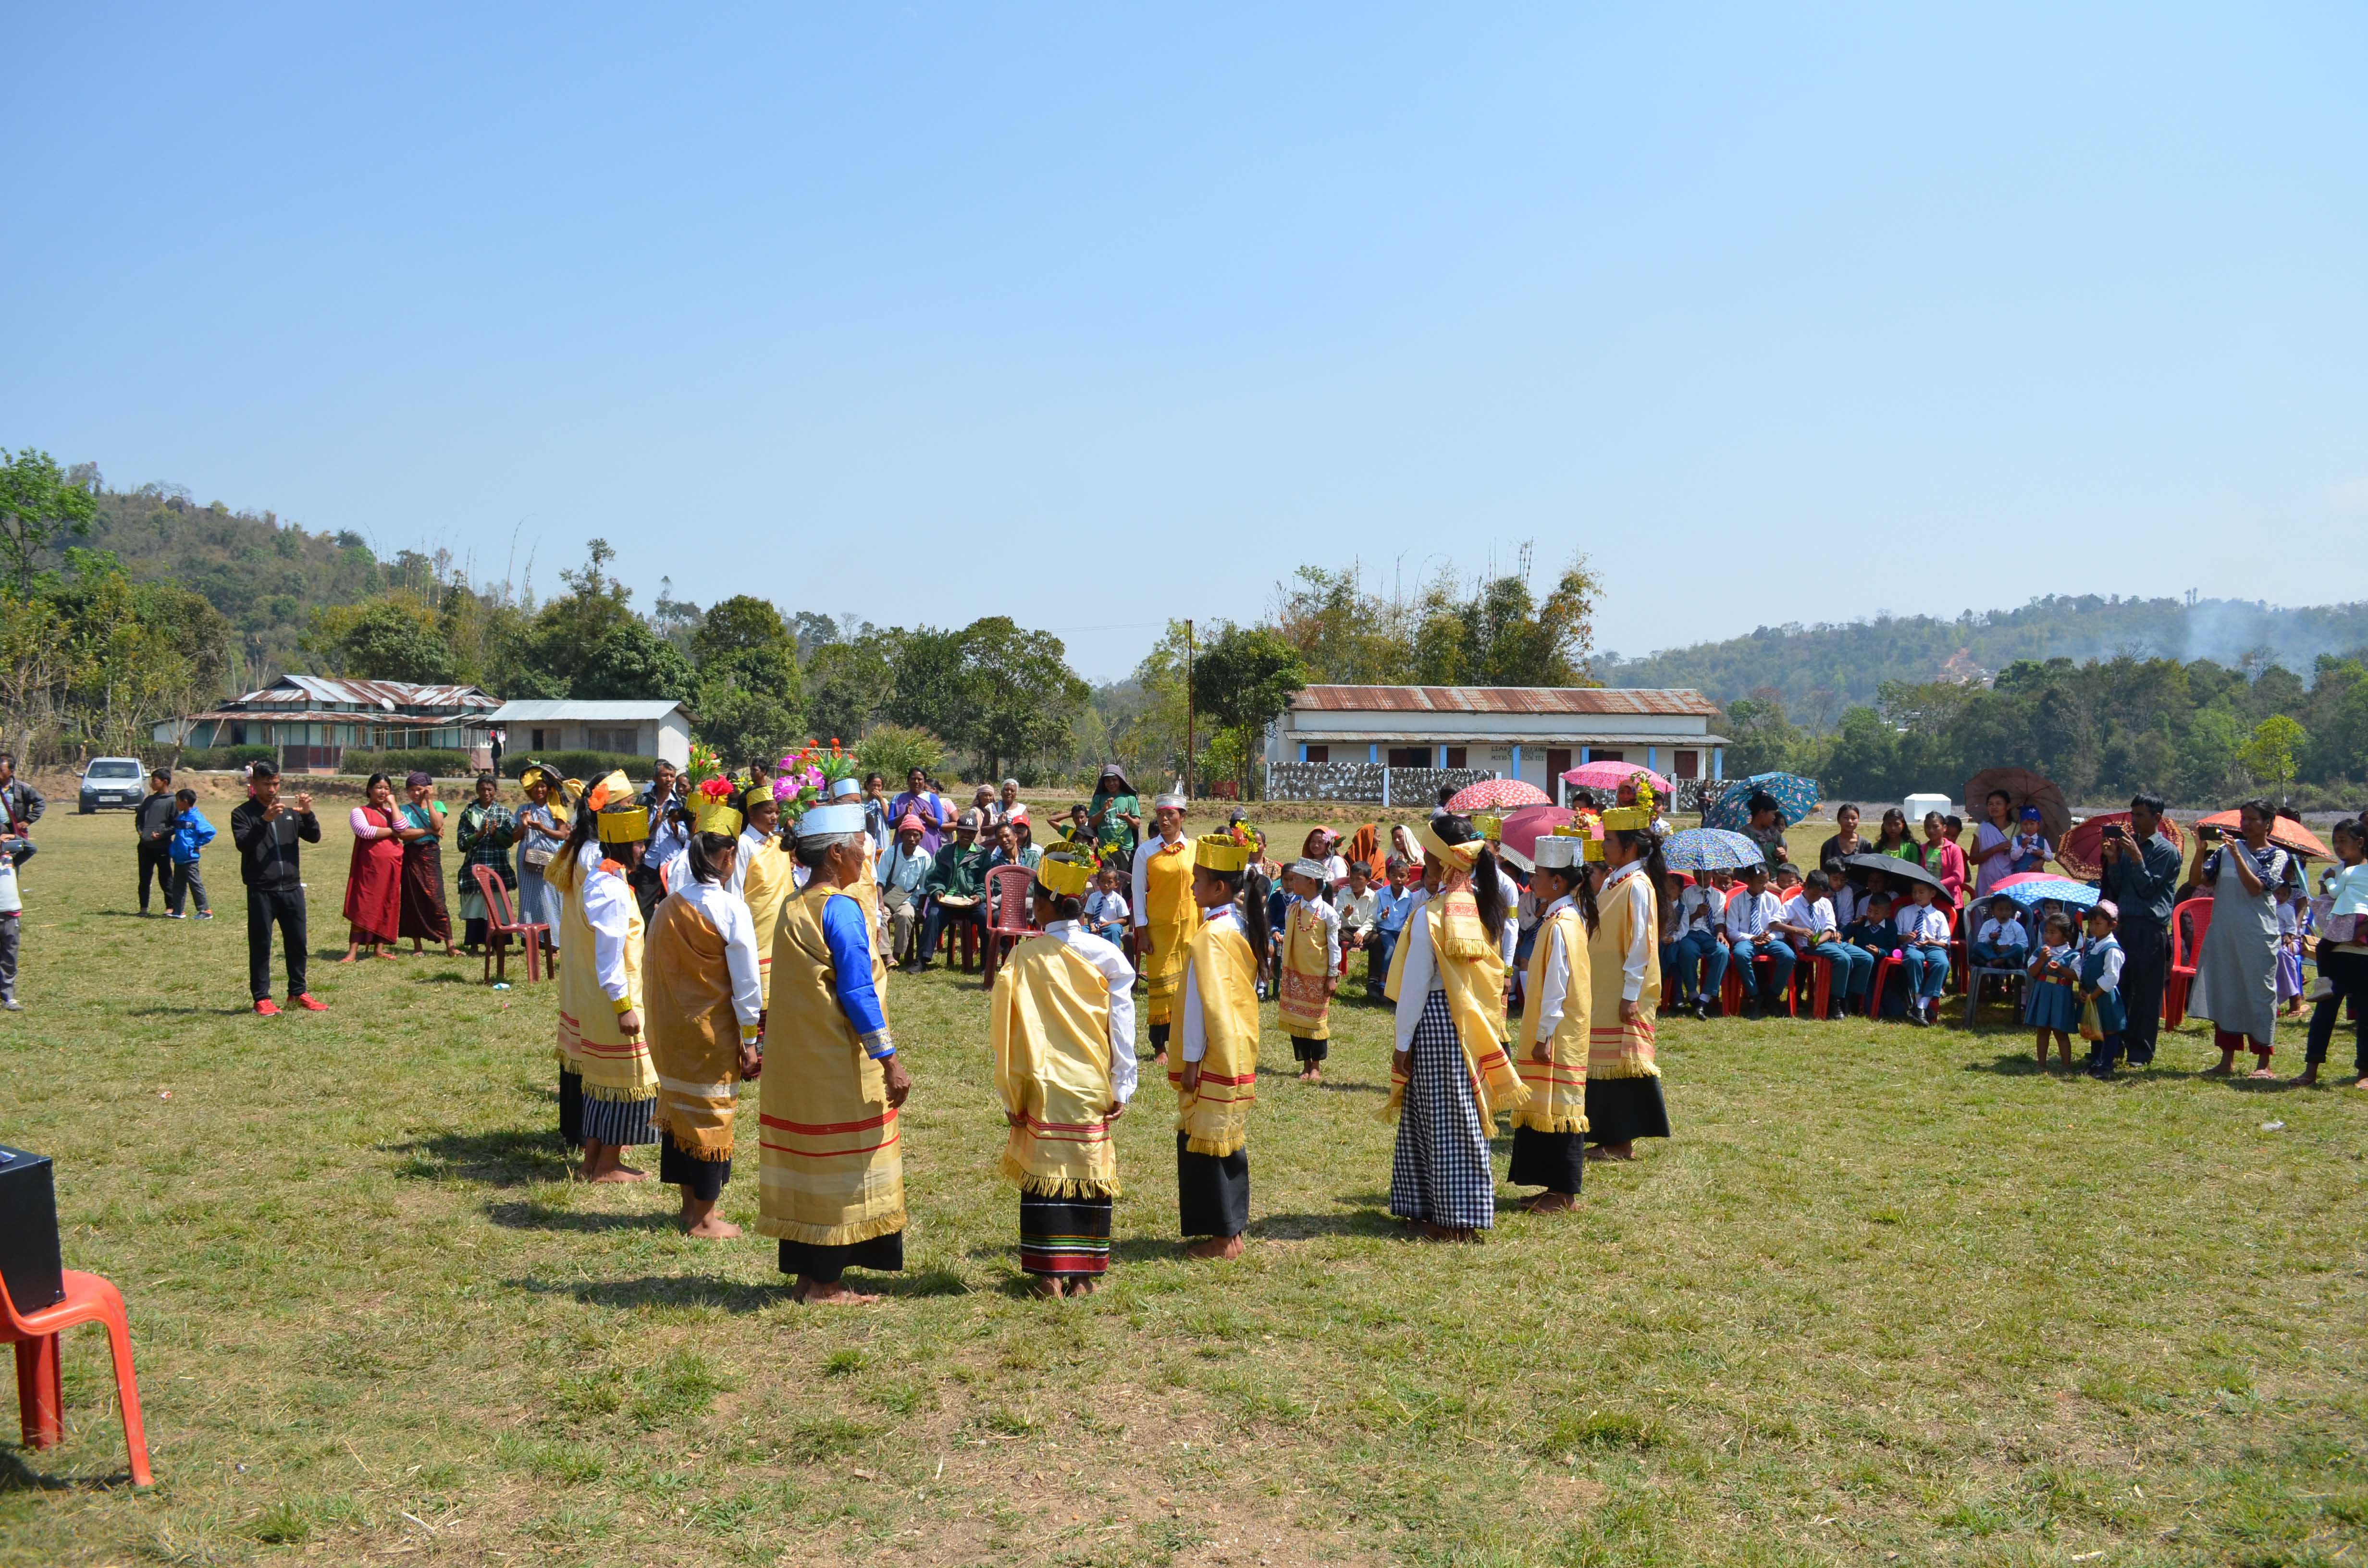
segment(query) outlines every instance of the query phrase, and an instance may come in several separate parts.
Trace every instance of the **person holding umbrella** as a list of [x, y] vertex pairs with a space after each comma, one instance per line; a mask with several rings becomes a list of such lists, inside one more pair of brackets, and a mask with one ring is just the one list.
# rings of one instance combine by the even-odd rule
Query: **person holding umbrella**
[[2117, 937], [2124, 956], [2119, 988], [2126, 1018], [2123, 1033], [2124, 1055], [2134, 1068], [2151, 1062], [2157, 1047], [2169, 960], [2173, 895], [2180, 876], [2180, 858], [2177, 846], [2160, 831], [2168, 805], [2159, 796], [2141, 793], [2131, 800], [2129, 826], [2108, 823], [2100, 843], [2099, 888], [2119, 910]]

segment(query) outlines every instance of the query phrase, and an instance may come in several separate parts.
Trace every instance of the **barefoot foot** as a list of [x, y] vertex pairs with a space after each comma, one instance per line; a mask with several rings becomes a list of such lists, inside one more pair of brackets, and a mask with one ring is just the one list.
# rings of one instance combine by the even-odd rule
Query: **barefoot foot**
[[1188, 1257], [1206, 1260], [1231, 1260], [1238, 1257], [1244, 1249], [1244, 1239], [1240, 1233], [1229, 1237], [1206, 1240], [1190, 1244], [1184, 1249]]

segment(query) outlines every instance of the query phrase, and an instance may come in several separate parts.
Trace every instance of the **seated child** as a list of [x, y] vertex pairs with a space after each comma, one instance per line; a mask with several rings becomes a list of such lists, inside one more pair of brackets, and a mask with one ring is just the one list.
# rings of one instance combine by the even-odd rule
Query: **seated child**
[[[1771, 1011], [1786, 994], [1798, 955], [1779, 923], [1783, 917], [1782, 903], [1769, 886], [1769, 869], [1764, 864], [1746, 869], [1744, 886], [1726, 896], [1725, 928], [1731, 962], [1740, 966], [1745, 987], [1747, 1017]], [[1764, 975], [1755, 966], [1763, 959], [1769, 961]], [[1759, 982], [1756, 995], [1750, 982], [1756, 977]]]
[[1375, 917], [1368, 955], [1367, 988], [1369, 999], [1379, 1000], [1384, 997], [1387, 975], [1395, 955], [1395, 949], [1414, 904], [1414, 893], [1409, 885], [1411, 875], [1410, 862], [1403, 856], [1392, 855], [1385, 863], [1386, 886], [1374, 892]]
[[2072, 1065], [2070, 1033], [2078, 1028], [2079, 1008], [2075, 990], [2078, 971], [2078, 955], [2069, 917], [2059, 911], [2046, 915], [2041, 943], [2026, 969], [2031, 981], [2024, 1009], [2024, 1022], [2035, 1028], [2035, 1057], [2040, 1065], [2046, 1065], [2051, 1034], [2059, 1050], [2063, 1066]]
[[1872, 974], [1880, 962], [1897, 949], [1896, 929], [1893, 923], [1890, 894], [1872, 892], [1862, 898], [1856, 918], [1843, 927], [1842, 937], [1844, 943], [1865, 955], [1870, 977], [1866, 1009], [1871, 1018], [1882, 1013], [1882, 998], [1872, 994]]
[[2092, 1039], [2084, 1021], [2084, 1038], [2091, 1038], [2087, 1071], [2096, 1079], [2110, 1079], [2122, 1051], [2126, 1016], [2118, 990], [2124, 955], [2114, 935], [2118, 915], [2117, 906], [2111, 900], [2100, 900], [2089, 912], [2087, 921], [2089, 941], [2080, 958], [2078, 995], [2084, 1006], [2094, 1005], [2096, 1016]]
[[1902, 961], [1909, 981], [1908, 1022], [1922, 1028], [1937, 1021], [1938, 1004], [1949, 973], [1949, 915], [1935, 903], [1936, 891], [1930, 883], [1918, 881], [1912, 883], [1913, 903], [1902, 907], [1895, 918]]
[[1730, 874], [1723, 872], [1699, 874], [1695, 883], [1681, 890], [1678, 901], [1678, 931], [1671, 948], [1672, 995], [1677, 1005], [1691, 1007], [1697, 1018], [1706, 1018], [1717, 1004], [1730, 957], [1724, 925]]
[[1377, 892], [1372, 881], [1370, 867], [1363, 861], [1349, 861], [1346, 887], [1337, 896], [1339, 922], [1339, 939], [1344, 954], [1366, 949], [1377, 917]]
[[1084, 924], [1095, 934], [1115, 944], [1122, 942], [1131, 911], [1126, 899], [1119, 891], [1119, 875], [1114, 864], [1105, 863], [1095, 879], [1094, 888], [1083, 903]]
[[1808, 874], [1803, 897], [1791, 906], [1793, 929], [1805, 937], [1807, 955], [1827, 960], [1831, 966], [1827, 1018], [1840, 1018], [1865, 996], [1871, 981], [1874, 959], [1862, 949], [1845, 942], [1828, 894], [1831, 886], [1827, 873], [1821, 869]]
[[1990, 901], [1987, 918], [1980, 924], [1968, 955], [1975, 967], [2024, 968], [2029, 937], [2021, 921], [2014, 900], [2000, 894]]

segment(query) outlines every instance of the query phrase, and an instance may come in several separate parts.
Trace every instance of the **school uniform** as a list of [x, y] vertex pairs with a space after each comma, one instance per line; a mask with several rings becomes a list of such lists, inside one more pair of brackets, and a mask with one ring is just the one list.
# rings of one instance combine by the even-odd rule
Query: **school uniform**
[[2109, 934], [2090, 943], [2080, 959], [2079, 985], [2082, 993], [2095, 992], [2096, 1027], [2101, 1038], [2090, 1043], [2089, 1071], [2100, 1077], [2110, 1075], [2121, 1054], [2126, 1015], [2118, 991], [2124, 956], [2116, 937]]
[[2079, 1007], [2073, 985], [2080, 970], [2080, 952], [2078, 945], [2044, 946], [2033, 958], [2032, 967], [2032, 981], [2025, 1003], [2024, 1022], [2034, 1028], [2060, 1031], [2067, 1037], [2078, 1028]]
[[1762, 1009], [1772, 1009], [1789, 984], [1798, 957], [1790, 943], [1770, 927], [1782, 914], [1782, 903], [1774, 892], [1763, 891], [1756, 896], [1740, 887], [1727, 894], [1725, 912], [1725, 931], [1731, 960], [1743, 966], [1747, 978], [1756, 974], [1755, 961], [1763, 957], [1770, 960], [1769, 972], [1759, 984], [1759, 1002]]
[[1948, 913], [1936, 903], [1928, 905], [1908, 904], [1895, 916], [1902, 960], [1909, 979], [1910, 995], [1920, 1003], [1930, 1004], [1941, 996], [1951, 967], [1946, 949], [1950, 928]]
[[2019, 919], [2010, 918], [2006, 920], [1986, 919], [1979, 926], [1969, 955], [1977, 967], [2021, 968], [2025, 964], [2029, 942], [2027, 934]]
[[1841, 932], [1830, 899], [1800, 900], [1791, 918], [1813, 933], [1805, 952], [1810, 956], [1827, 960], [1832, 967], [1827, 1004], [1832, 1016], [1838, 1016], [1861, 1002], [1870, 987], [1874, 960], [1871, 954], [1841, 939]]

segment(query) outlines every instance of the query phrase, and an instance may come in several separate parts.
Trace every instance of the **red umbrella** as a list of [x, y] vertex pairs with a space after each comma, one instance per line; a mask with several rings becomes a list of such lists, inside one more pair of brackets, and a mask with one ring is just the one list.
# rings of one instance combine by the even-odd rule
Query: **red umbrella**
[[1639, 765], [1622, 761], [1596, 761], [1587, 763], [1565, 771], [1559, 777], [1567, 785], [1611, 793], [1622, 784], [1640, 775], [1649, 782], [1662, 801], [1666, 802], [1671, 791], [1671, 785], [1666, 778]]
[[[2121, 812], [2089, 817], [2073, 827], [2056, 845], [2056, 860], [2076, 880], [2092, 879], [2101, 874], [2101, 846], [2106, 824], [2122, 824], [2126, 832], [2130, 812]], [[2159, 830], [2185, 858], [2187, 846], [2183, 834], [2169, 816], [2159, 818]]]
[[1449, 811], [1466, 815], [1477, 811], [1502, 811], [1549, 803], [1551, 798], [1536, 787], [1518, 779], [1496, 778], [1474, 783], [1455, 793], [1447, 803]]
[[[2333, 853], [2303, 824], [2290, 818], [2273, 818], [2269, 837], [2271, 843], [2311, 858], [2333, 859]], [[2240, 812], [2232, 810], [2211, 814], [2199, 819], [2197, 827], [2211, 826], [2221, 829], [2226, 836], [2238, 837], [2241, 828]]]
[[1532, 864], [1535, 841], [1540, 837], [1550, 835], [1556, 827], [1568, 824], [1573, 817], [1569, 808], [1546, 804], [1531, 806], [1513, 812], [1502, 818], [1500, 844], [1526, 869]]

